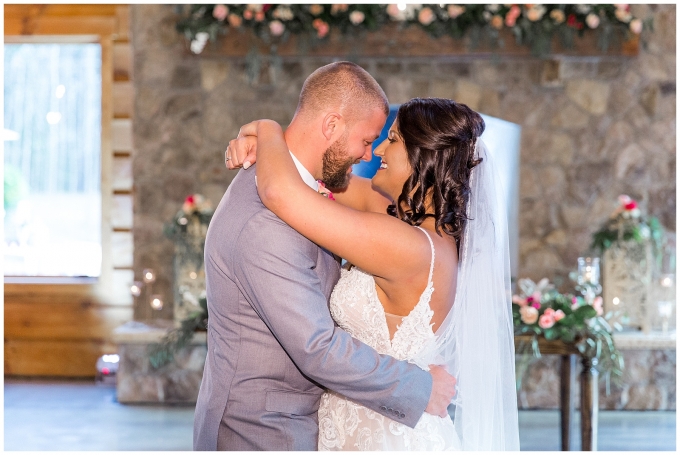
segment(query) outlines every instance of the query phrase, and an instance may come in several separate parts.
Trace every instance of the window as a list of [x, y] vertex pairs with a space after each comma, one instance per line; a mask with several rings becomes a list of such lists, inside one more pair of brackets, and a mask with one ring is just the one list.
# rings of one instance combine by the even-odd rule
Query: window
[[22, 276], [99, 277], [102, 268], [101, 225], [101, 148], [102, 108], [101, 45], [93, 43], [73, 44], [4, 44], [4, 168], [5, 276]]

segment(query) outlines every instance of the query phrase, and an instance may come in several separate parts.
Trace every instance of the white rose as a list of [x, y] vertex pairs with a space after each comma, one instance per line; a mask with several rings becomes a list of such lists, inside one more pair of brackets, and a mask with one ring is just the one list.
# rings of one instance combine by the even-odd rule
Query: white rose
[[349, 16], [350, 22], [355, 25], [359, 25], [360, 24], [365, 20], [365, 16], [363, 12], [359, 11], [353, 11]]
[[594, 29], [598, 27], [600, 23], [600, 19], [596, 14], [590, 13], [586, 18], [586, 24], [587, 24], [589, 28]]

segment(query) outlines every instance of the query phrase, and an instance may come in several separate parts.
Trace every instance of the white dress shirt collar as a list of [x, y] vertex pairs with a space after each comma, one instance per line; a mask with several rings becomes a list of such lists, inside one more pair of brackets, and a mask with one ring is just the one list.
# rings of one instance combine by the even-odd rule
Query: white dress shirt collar
[[306, 184], [311, 188], [318, 192], [319, 186], [318, 182], [313, 176], [302, 164], [295, 156], [292, 152], [289, 151], [294, 162], [301, 177]]

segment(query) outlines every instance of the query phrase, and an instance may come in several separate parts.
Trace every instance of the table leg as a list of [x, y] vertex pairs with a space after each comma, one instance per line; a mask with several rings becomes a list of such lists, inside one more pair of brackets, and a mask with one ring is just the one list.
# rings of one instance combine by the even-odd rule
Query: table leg
[[581, 387], [581, 435], [582, 451], [597, 451], [597, 446], [598, 400], [598, 373], [594, 366], [597, 364], [597, 359], [582, 358]]
[[561, 421], [561, 451], [570, 451], [570, 441], [572, 432], [573, 400], [573, 386], [575, 379], [575, 373], [576, 357], [573, 355], [561, 355], [560, 384], [560, 399]]

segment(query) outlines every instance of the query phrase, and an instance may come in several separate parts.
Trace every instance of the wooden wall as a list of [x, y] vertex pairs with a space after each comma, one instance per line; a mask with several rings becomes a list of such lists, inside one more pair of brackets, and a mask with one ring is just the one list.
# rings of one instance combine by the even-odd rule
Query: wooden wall
[[36, 280], [6, 279], [4, 286], [4, 375], [84, 377], [94, 376], [96, 359], [103, 354], [115, 352], [116, 346], [111, 342], [112, 330], [133, 318], [132, 298], [127, 290], [133, 279], [132, 264], [132, 129], [132, 55], [129, 32], [129, 5], [4, 5], [4, 42], [100, 42], [102, 49], [102, 274], [98, 280], [65, 283], [58, 280]]

